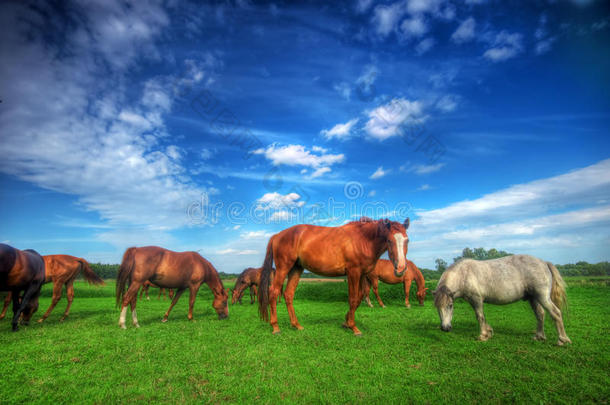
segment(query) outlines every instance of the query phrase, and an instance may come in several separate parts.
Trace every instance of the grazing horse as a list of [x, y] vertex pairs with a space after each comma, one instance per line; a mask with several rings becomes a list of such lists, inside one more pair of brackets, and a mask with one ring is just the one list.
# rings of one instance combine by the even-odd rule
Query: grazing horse
[[410, 288], [414, 278], [417, 284], [418, 290], [416, 294], [420, 305], [423, 305], [428, 288], [425, 287], [425, 281], [421, 272], [413, 262], [407, 259], [406, 262], [407, 269], [402, 277], [395, 277], [392, 264], [389, 260], [379, 259], [374, 270], [367, 275], [367, 283], [365, 287], [364, 296], [365, 300], [369, 307], [373, 307], [369, 297], [369, 292], [372, 284], [373, 291], [381, 307], [385, 307], [378, 293], [378, 279], [387, 284], [396, 284], [403, 283], [405, 294], [405, 306], [408, 308], [412, 307], [409, 302]]
[[[138, 290], [147, 280], [162, 288], [177, 289], [168, 310], [161, 321], [166, 322], [172, 309], [184, 291], [188, 288], [190, 293], [188, 319], [193, 320], [193, 309], [197, 293], [202, 283], [207, 283], [214, 295], [213, 307], [216, 311], [220, 319], [228, 318], [227, 293], [217, 271], [212, 264], [196, 252], [175, 252], [155, 246], [133, 247], [126, 250], [117, 276], [116, 293], [117, 305], [121, 305], [121, 313], [118, 325], [125, 330], [125, 319], [128, 303], [131, 307], [132, 320], [135, 327], [139, 327], [136, 311], [137, 297]], [[128, 284], [130, 284], [126, 292], [124, 288]]]
[[564, 330], [561, 308], [566, 304], [565, 284], [556, 268], [552, 263], [527, 255], [513, 255], [491, 260], [483, 261], [463, 259], [449, 267], [443, 274], [434, 293], [435, 303], [441, 322], [441, 329], [446, 332], [450, 331], [453, 312], [453, 303], [456, 298], [464, 298], [473, 308], [480, 326], [479, 340], [486, 341], [493, 335], [493, 328], [486, 322], [483, 310], [483, 303], [502, 304], [512, 303], [522, 299], [529, 301], [537, 319], [537, 331], [534, 340], [545, 340], [544, 325], [545, 308], [554, 321], [558, 332], [558, 345], [571, 342]]
[[262, 268], [255, 268], [249, 267], [244, 270], [238, 277], [235, 284], [234, 288], [232, 292], [232, 298], [231, 303], [235, 304], [238, 300], [241, 305], [242, 301], [243, 294], [246, 288], [250, 289], [251, 304], [253, 304], [257, 295], [257, 287], [260, 281], [260, 276]]
[[[74, 298], [74, 292], [73, 283], [80, 272], [90, 284], [97, 285], [105, 285], [104, 281], [92, 270], [88, 262], [84, 259], [66, 255], [44, 255], [43, 259], [45, 263], [45, 283], [53, 282], [53, 290], [52, 301], [49, 307], [45, 313], [37, 322], [42, 323], [50, 314], [61, 298], [63, 285], [66, 285], [67, 299], [68, 303], [64, 315], [60, 318], [60, 322], [67, 318]], [[24, 314], [24, 320], [29, 321], [28, 317]], [[0, 315], [1, 320], [5, 310]], [[36, 297], [36, 306], [38, 299]]]
[[[250, 268], [245, 269], [239, 276], [236, 281], [232, 294], [232, 299], [231, 303], [239, 302], [242, 305], [242, 299], [245, 289], [249, 287], [250, 289], [251, 304], [254, 303], [257, 296], [257, 288], [260, 282], [260, 277], [262, 268]], [[283, 284], [278, 298], [280, 303], [283, 293]]]
[[[154, 284], [149, 281], [146, 281], [143, 285], [141, 290], [140, 292], [139, 299], [142, 300], [144, 295], [146, 299], [146, 300], [150, 300], [148, 293], [149, 293], [149, 288], [152, 287], [150, 286], [159, 288], [159, 293], [157, 298], [159, 301], [162, 295], [165, 300], [166, 296], [167, 296], [165, 288], [161, 288]], [[169, 298], [172, 299], [174, 295], [174, 291], [171, 289], [169, 289]]]
[[[354, 323], [355, 311], [362, 300], [366, 275], [373, 270], [380, 256], [387, 250], [398, 278], [405, 272], [405, 257], [408, 246], [408, 238], [406, 233], [409, 223], [408, 217], [404, 224], [387, 220], [373, 220], [363, 217], [358, 221], [354, 221], [338, 227], [328, 227], [309, 225], [297, 225], [286, 229], [272, 236], [269, 241], [261, 275], [259, 294], [259, 311], [262, 319], [270, 322], [274, 334], [280, 332], [277, 320], [276, 301], [285, 278], [288, 277], [284, 296], [292, 327], [299, 330], [304, 329], [298, 322], [293, 305], [293, 297], [302, 272], [306, 269], [317, 274], [334, 277], [347, 275], [349, 298], [349, 309], [343, 326], [352, 330], [355, 335], [362, 335]], [[276, 269], [272, 282], [272, 267], [274, 261]]]
[[[0, 291], [9, 291], [12, 293], [13, 309], [12, 330], [17, 332], [19, 318], [23, 312], [24, 316], [24, 323], [27, 324], [29, 319], [38, 307], [37, 299], [45, 279], [45, 264], [43, 259], [35, 250], [19, 250], [5, 244], [0, 244]], [[21, 291], [24, 291], [23, 297], [20, 296]]]

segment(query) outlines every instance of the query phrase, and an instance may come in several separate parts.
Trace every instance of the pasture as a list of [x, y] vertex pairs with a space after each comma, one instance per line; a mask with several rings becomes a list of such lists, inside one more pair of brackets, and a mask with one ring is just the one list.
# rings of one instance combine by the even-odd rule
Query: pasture
[[[429, 293], [424, 307], [416, 305], [412, 286], [412, 309], [405, 309], [401, 285], [390, 286], [380, 283], [380, 293], [388, 308], [360, 306], [355, 319], [364, 336], [359, 338], [340, 326], [348, 309], [346, 282], [300, 282], [293, 305], [305, 331], [291, 330], [284, 302], [277, 307], [281, 334], [273, 337], [270, 326], [260, 321], [255, 304], [231, 305], [229, 320], [219, 320], [212, 307], [212, 295], [206, 285], [202, 286], [195, 307], [195, 321], [187, 321], [188, 298], [184, 295], [165, 324], [160, 321], [170, 302], [156, 299], [157, 289], [151, 289], [151, 301], [138, 301], [139, 330], [128, 322], [128, 330], [118, 329], [119, 310], [115, 307], [113, 282], [102, 288], [91, 287], [79, 280], [75, 285], [75, 298], [70, 317], [62, 323], [58, 322], [66, 303], [64, 299], [43, 325], [35, 323], [12, 334], [8, 319], [0, 320], [1, 402], [78, 402], [91, 403], [152, 401], [214, 403], [276, 402], [303, 403], [388, 403], [487, 402], [567, 403], [590, 402], [607, 403], [610, 397], [610, 340], [608, 321], [610, 314], [610, 281], [606, 278], [568, 278], [569, 313], [565, 329], [574, 343], [565, 347], [556, 347], [557, 334], [550, 318], [546, 317], [547, 342], [534, 342], [535, 317], [526, 301], [502, 307], [485, 305], [486, 315], [496, 334], [489, 342], [477, 342], [478, 326], [471, 307], [461, 299], [456, 302], [452, 333], [442, 333], [439, 328], [439, 320]], [[35, 321], [50, 303], [51, 284], [44, 287]]]

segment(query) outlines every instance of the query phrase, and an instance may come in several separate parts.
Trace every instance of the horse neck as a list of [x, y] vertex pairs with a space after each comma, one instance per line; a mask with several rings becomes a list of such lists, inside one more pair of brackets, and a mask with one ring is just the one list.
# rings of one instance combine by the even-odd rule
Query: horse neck
[[387, 233], [381, 232], [376, 222], [369, 222], [362, 224], [361, 234], [365, 242], [374, 254], [374, 258], [377, 259], [387, 250]]
[[414, 264], [409, 264], [409, 268], [413, 274], [415, 280], [418, 287], [418, 291], [424, 290], [425, 288], [425, 280], [422, 273], [421, 272]]

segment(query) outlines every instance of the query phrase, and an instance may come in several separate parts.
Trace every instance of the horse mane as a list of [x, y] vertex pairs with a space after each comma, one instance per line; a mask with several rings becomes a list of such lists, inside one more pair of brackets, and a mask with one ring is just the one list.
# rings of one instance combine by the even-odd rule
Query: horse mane
[[446, 306], [453, 298], [453, 293], [444, 285], [438, 287], [434, 292], [434, 305], [438, 308]]
[[385, 239], [387, 235], [386, 224], [390, 222], [387, 218], [385, 219], [374, 220], [368, 217], [364, 216], [359, 219], [348, 223], [343, 226], [348, 227], [358, 227], [362, 238], [352, 238], [352, 241], [357, 244], [356, 249], [362, 251], [367, 251], [371, 249], [371, 243], [381, 239]]

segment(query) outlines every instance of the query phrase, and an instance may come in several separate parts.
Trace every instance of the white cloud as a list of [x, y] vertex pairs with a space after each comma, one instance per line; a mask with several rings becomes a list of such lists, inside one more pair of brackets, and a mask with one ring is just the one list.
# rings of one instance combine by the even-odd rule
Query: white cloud
[[519, 33], [509, 33], [503, 30], [494, 37], [491, 41], [492, 47], [485, 51], [483, 55], [486, 59], [496, 62], [504, 61], [508, 59], [513, 58], [522, 52], [523, 48], [522, 43], [523, 36]]
[[369, 197], [373, 197], [376, 196], [377, 193], [376, 190], [371, 190], [368, 194], [367, 196]]
[[435, 40], [432, 38], [426, 38], [421, 41], [418, 44], [415, 48], [416, 53], [419, 55], [425, 54], [427, 52], [435, 45]]
[[436, 172], [443, 168], [445, 165], [445, 163], [441, 163], [428, 165], [412, 165], [408, 163], [401, 166], [400, 170], [407, 173], [414, 173], [419, 175], [423, 175]]
[[356, 6], [356, 11], [359, 13], [363, 13], [367, 11], [369, 9], [373, 2], [373, 0], [358, 0]]
[[[347, 139], [351, 136], [351, 132], [354, 125], [358, 122], [358, 118], [354, 118], [354, 119], [342, 124], [341, 123], [337, 124], [329, 130], [323, 130], [319, 133], [327, 139], [336, 139], [343, 140]], [[315, 151], [315, 147], [313, 150]]]
[[403, 21], [400, 26], [402, 31], [403, 37], [408, 39], [411, 38], [418, 38], [422, 36], [428, 32], [428, 26], [424, 18], [420, 15], [416, 15]]
[[334, 164], [343, 162], [346, 157], [342, 154], [329, 154], [325, 153], [317, 154], [311, 152], [301, 145], [294, 145], [280, 146], [273, 144], [266, 148], [262, 148], [252, 151], [253, 154], [262, 154], [276, 166], [280, 165], [295, 166], [303, 166], [316, 169], [318, 176], [330, 171], [330, 167]]
[[222, 255], [255, 255], [261, 253], [258, 251], [253, 249], [239, 250], [231, 248], [227, 248], [216, 252], [217, 254]]
[[271, 235], [272, 237], [273, 233], [267, 231], [261, 230], [257, 230], [259, 231], [250, 231], [242, 233], [240, 236], [243, 240], [262, 239], [267, 240]]
[[[66, 24], [61, 15], [46, 7], [53, 7], [44, 3], [34, 18], [30, 9], [17, 3], [1, 7], [0, 24], [9, 28], [1, 39], [0, 59], [12, 62], [0, 64], [0, 83], [5, 101], [0, 118], [2, 133], [0, 171], [41, 187], [74, 196], [84, 209], [98, 213], [102, 219], [114, 225], [133, 225], [151, 229], [173, 229], [190, 223], [185, 210], [192, 202], [204, 199], [208, 190], [194, 183], [180, 162], [184, 152], [170, 143], [163, 116], [171, 110], [174, 96], [171, 84], [176, 82], [173, 77], [154, 77], [131, 83], [128, 92], [124, 83], [131, 79], [130, 70], [136, 63], [145, 63], [161, 57], [155, 43], [170, 22], [164, 10], [155, 4], [134, 3], [131, 7], [124, 7], [122, 3], [109, 1], [84, 3], [75, 7], [75, 24]], [[67, 30], [61, 48], [43, 40], [49, 32], [39, 29]], [[182, 79], [196, 80], [187, 70]]]
[[317, 169], [309, 176], [307, 176], [311, 179], [317, 178], [320, 177], [325, 174], [331, 172], [331, 168], [329, 167], [322, 167]]
[[457, 100], [458, 100], [457, 96], [453, 95], [445, 95], [438, 100], [436, 104], [436, 108], [444, 112], [450, 112], [454, 111], [457, 107]]
[[554, 42], [556, 38], [552, 37], [542, 40], [537, 42], [535, 48], [535, 52], [537, 55], [541, 55], [551, 50], [553, 42]]
[[281, 210], [279, 211], [273, 212], [269, 219], [272, 222], [282, 222], [289, 221], [295, 218], [296, 214], [292, 212], [285, 210]]
[[428, 184], [424, 184], [422, 185], [416, 190], [421, 191], [425, 191], [431, 189], [431, 186]]
[[399, 20], [405, 12], [403, 4], [401, 2], [397, 2], [390, 5], [378, 5], [374, 10], [374, 15], [372, 21], [377, 34], [382, 37], [387, 37], [395, 28]]
[[386, 104], [378, 107], [368, 112], [369, 119], [365, 125], [365, 130], [370, 137], [379, 140], [383, 140], [395, 136], [400, 135], [400, 126], [413, 121], [423, 122], [426, 118], [423, 113], [423, 106], [421, 102], [417, 101], [410, 101], [403, 98], [397, 98]]
[[475, 33], [475, 29], [476, 23], [474, 17], [470, 17], [463, 21], [458, 27], [451, 37], [452, 41], [459, 44], [464, 43], [470, 41], [474, 39]]
[[390, 169], [386, 170], [384, 170], [382, 166], [381, 166], [377, 168], [377, 170], [368, 178], [373, 179], [378, 179], [385, 176], [386, 175], [391, 171]]
[[464, 201], [452, 204], [444, 208], [424, 211], [418, 213], [421, 223], [425, 225], [444, 224], [455, 224], [478, 220], [485, 220], [491, 217], [504, 219], [525, 213], [535, 214], [541, 211], [547, 211], [553, 207], [560, 208], [570, 205], [577, 204], [581, 201], [595, 201], [602, 199], [610, 193], [610, 158], [593, 165], [558, 176], [517, 185], [485, 195], [477, 199]]
[[333, 86], [334, 90], [338, 92], [345, 100], [350, 101], [351, 97], [351, 86], [346, 82], [342, 82]]
[[306, 203], [303, 201], [297, 201], [302, 197], [296, 193], [290, 193], [285, 195], [275, 192], [270, 193], [265, 194], [257, 200], [258, 205], [260, 208], [267, 209], [297, 208], [301, 207]]

